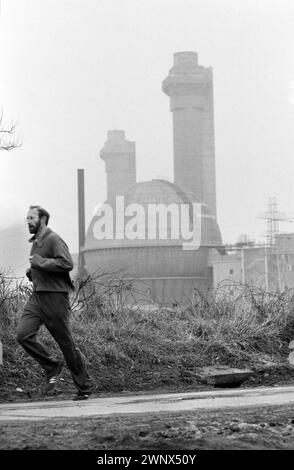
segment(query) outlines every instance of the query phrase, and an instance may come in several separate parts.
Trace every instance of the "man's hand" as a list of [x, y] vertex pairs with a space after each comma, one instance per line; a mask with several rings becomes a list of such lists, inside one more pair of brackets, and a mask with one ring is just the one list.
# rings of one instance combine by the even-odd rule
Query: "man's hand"
[[35, 254], [29, 257], [29, 261], [32, 267], [38, 268], [42, 262], [42, 261], [44, 258], [39, 255], [35, 253]]
[[26, 275], [30, 282], [32, 282], [31, 270], [32, 269], [28, 268], [26, 270]]

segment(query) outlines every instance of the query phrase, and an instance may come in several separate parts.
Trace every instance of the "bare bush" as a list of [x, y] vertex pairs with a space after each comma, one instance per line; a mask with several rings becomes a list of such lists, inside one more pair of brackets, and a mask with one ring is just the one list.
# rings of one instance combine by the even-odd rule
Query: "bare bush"
[[78, 278], [75, 283], [75, 291], [71, 297], [71, 308], [74, 313], [77, 312], [89, 317], [94, 318], [98, 315], [105, 315], [110, 314], [110, 317], [141, 308], [137, 304], [137, 299], [141, 298], [141, 304], [145, 296], [144, 292], [134, 285], [134, 279], [126, 274], [122, 275], [121, 271], [117, 271], [107, 272], [103, 270], [98, 270], [91, 276], [89, 275], [82, 278]]
[[9, 326], [14, 326], [18, 318], [20, 310], [24, 305], [28, 297], [32, 291], [29, 285], [27, 285], [23, 278], [17, 278], [8, 271], [0, 270], [0, 325], [2, 328]]
[[20, 137], [17, 132], [16, 124], [12, 122], [8, 125], [4, 124], [3, 119], [3, 112], [1, 112], [0, 119], [0, 150], [4, 150], [9, 151], [16, 148], [21, 146], [21, 141]]

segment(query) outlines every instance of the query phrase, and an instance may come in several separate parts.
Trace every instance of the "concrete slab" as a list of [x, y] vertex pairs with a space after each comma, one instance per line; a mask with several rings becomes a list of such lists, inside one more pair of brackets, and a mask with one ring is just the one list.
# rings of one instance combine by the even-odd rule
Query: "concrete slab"
[[294, 367], [294, 351], [291, 351], [288, 357], [288, 361], [290, 365]]
[[27, 421], [34, 420], [43, 420], [63, 418], [78, 418], [117, 414], [176, 412], [190, 412], [197, 409], [216, 409], [265, 405], [294, 404], [294, 386], [268, 388], [264, 387], [248, 389], [211, 391], [153, 395], [141, 395], [137, 396], [96, 398], [81, 402], [67, 401], [54, 401], [7, 404], [0, 404], [0, 421], [23, 420]]
[[232, 368], [228, 366], [219, 365], [204, 367], [198, 370], [196, 374], [204, 383], [211, 384], [217, 387], [226, 386], [237, 387], [241, 385], [245, 381], [253, 375], [253, 371], [246, 369], [242, 369]]

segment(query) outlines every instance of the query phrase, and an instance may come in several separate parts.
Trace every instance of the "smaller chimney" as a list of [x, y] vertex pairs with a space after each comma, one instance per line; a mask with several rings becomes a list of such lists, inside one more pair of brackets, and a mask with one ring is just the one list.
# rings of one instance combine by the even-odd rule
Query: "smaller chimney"
[[107, 177], [107, 199], [113, 199], [118, 195], [122, 195], [123, 191], [129, 186], [136, 183], [136, 169], [135, 146], [135, 142], [125, 140], [125, 132], [122, 130], [110, 130], [107, 134], [107, 140], [104, 146], [100, 152], [101, 159], [105, 161]]

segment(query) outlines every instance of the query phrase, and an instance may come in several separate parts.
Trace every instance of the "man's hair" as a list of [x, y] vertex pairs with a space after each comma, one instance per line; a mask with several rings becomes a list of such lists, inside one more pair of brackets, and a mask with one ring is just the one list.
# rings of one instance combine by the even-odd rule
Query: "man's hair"
[[32, 205], [28, 208], [31, 209], [36, 209], [38, 212], [39, 218], [43, 217], [44, 216], [46, 218], [45, 223], [47, 226], [50, 216], [49, 212], [42, 207], [38, 205]]

